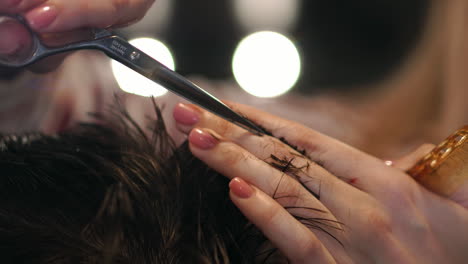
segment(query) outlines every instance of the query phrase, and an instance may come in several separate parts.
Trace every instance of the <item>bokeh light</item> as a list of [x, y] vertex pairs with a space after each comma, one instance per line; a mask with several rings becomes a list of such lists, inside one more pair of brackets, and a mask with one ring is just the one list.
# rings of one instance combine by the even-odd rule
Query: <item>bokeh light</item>
[[[126, 92], [148, 97], [152, 96], [156, 97], [164, 95], [167, 91], [166, 89], [120, 63], [116, 61], [112, 60], [111, 65], [114, 76], [121, 89]], [[149, 38], [139, 38], [130, 41], [130, 43], [169, 68], [175, 71], [174, 59], [168, 47], [161, 42], [157, 40]]]
[[289, 91], [296, 83], [300, 75], [301, 69], [301, 60], [298, 50], [292, 41], [285, 36], [278, 33], [267, 31], [258, 32], [248, 36], [240, 42], [234, 54], [232, 66], [234, 76], [239, 85], [247, 92], [258, 97], [274, 97], [279, 96]]

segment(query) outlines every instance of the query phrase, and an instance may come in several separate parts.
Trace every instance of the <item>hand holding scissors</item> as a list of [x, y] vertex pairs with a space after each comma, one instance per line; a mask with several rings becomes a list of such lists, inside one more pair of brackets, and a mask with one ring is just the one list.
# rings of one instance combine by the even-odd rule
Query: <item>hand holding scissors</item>
[[105, 29], [93, 29], [91, 39], [56, 47], [49, 47], [43, 44], [38, 36], [28, 25], [20, 15], [0, 15], [0, 19], [12, 19], [17, 21], [24, 26], [31, 35], [32, 40], [32, 44], [30, 49], [22, 54], [13, 56], [0, 56], [0, 68], [9, 68], [13, 69], [26, 67], [40, 60], [53, 55], [66, 52], [84, 49], [93, 49], [103, 51], [107, 56], [120, 62], [133, 70], [150, 79], [162, 85], [171, 91], [237, 125], [242, 127], [255, 134], [260, 135], [264, 134], [263, 130], [247, 119], [235, 112], [219, 100], [185, 78], [166, 67], [129, 43], [124, 39]]

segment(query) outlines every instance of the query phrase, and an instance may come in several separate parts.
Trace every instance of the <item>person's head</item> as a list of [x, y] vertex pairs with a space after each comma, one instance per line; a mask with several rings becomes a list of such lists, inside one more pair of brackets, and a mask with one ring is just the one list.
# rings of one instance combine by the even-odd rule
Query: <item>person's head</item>
[[160, 116], [148, 134], [133, 123], [124, 112], [114, 114], [111, 120], [98, 118], [100, 124], [81, 124], [69, 130], [54, 136], [32, 133], [21, 135], [0, 135], [0, 251], [3, 263], [251, 263], [264, 239], [260, 233], [248, 222], [228, 199], [228, 179], [219, 175], [191, 155], [186, 144], [176, 149], [164, 128], [164, 124]]
[[[166, 131], [160, 111], [156, 106], [157, 119], [147, 131], [138, 126], [124, 109], [113, 109], [107, 117], [96, 116], [96, 122], [79, 124], [72, 128], [53, 136], [36, 133], [17, 135], [0, 134], [0, 253], [5, 263], [263, 263], [270, 260], [277, 261], [281, 256], [256, 227], [247, 220], [229, 199], [228, 179], [212, 170], [190, 153], [187, 143], [177, 148]], [[316, 228], [332, 236], [322, 218], [296, 217], [312, 228]], [[278, 159], [270, 164], [293, 176], [300, 169]]]

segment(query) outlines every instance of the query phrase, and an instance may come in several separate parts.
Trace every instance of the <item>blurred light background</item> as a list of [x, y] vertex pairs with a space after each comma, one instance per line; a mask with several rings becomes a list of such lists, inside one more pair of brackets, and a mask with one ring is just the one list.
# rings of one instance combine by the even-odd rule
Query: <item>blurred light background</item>
[[[161, 96], [167, 93], [167, 90], [163, 87], [146, 78], [143, 77], [138, 73], [128, 68], [122, 64], [112, 59], [111, 64], [112, 70], [116, 80], [121, 89], [129, 93], [131, 93], [149, 97], [152, 96], [156, 97]], [[153, 38], [137, 38], [130, 40], [130, 43], [150, 56], [156, 59], [170, 69], [175, 70], [173, 55], [165, 44]]]
[[[395, 69], [414, 46], [420, 33], [427, 9], [427, 0], [406, 1], [372, 0], [341, 1], [337, 0], [320, 1], [316, 0], [208, 0], [202, 1], [158, 0], [142, 21], [120, 32], [130, 39], [136, 39], [136, 45], [170, 67], [177, 65], [176, 71], [186, 76], [201, 76], [208, 79], [235, 83], [230, 87], [242, 89], [254, 96], [269, 98], [291, 93], [310, 95], [334, 91], [347, 92], [357, 92], [367, 84], [381, 79]], [[144, 95], [163, 95], [164, 91], [150, 83], [140, 80], [114, 63], [113, 70], [120, 87], [129, 92]], [[124, 83], [128, 76], [132, 76], [130, 83]]]

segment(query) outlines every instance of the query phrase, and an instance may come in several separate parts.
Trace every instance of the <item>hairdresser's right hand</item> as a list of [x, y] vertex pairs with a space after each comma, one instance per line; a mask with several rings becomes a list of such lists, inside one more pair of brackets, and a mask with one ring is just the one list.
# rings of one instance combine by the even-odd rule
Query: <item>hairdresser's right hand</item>
[[[33, 30], [40, 34], [54, 34], [67, 32], [67, 39], [74, 39], [73, 33], [68, 32], [76, 32], [80, 29], [87, 28], [104, 28], [124, 26], [135, 22], [142, 18], [155, 0], [0, 0], [0, 13], [13, 14], [19, 14], [25, 17], [27, 21]], [[29, 45], [31, 40], [26, 30], [19, 25], [11, 22], [0, 21], [0, 55], [13, 55], [19, 53]], [[62, 40], [66, 42], [66, 38]]]
[[[465, 263], [468, 258], [466, 247], [468, 243], [468, 209], [460, 199], [457, 203], [429, 191], [419, 184], [401, 169], [406, 167], [401, 160], [394, 166], [389, 166], [381, 160], [299, 124], [246, 106], [230, 104], [232, 108], [272, 133], [275, 137], [254, 135], [196, 106], [179, 104], [174, 110], [174, 117], [180, 130], [187, 133], [192, 153], [211, 167], [231, 179], [230, 196], [234, 203], [292, 263]], [[286, 145], [282, 141], [290, 143], [296, 150]], [[412, 156], [420, 156], [425, 153], [417, 153]]]

